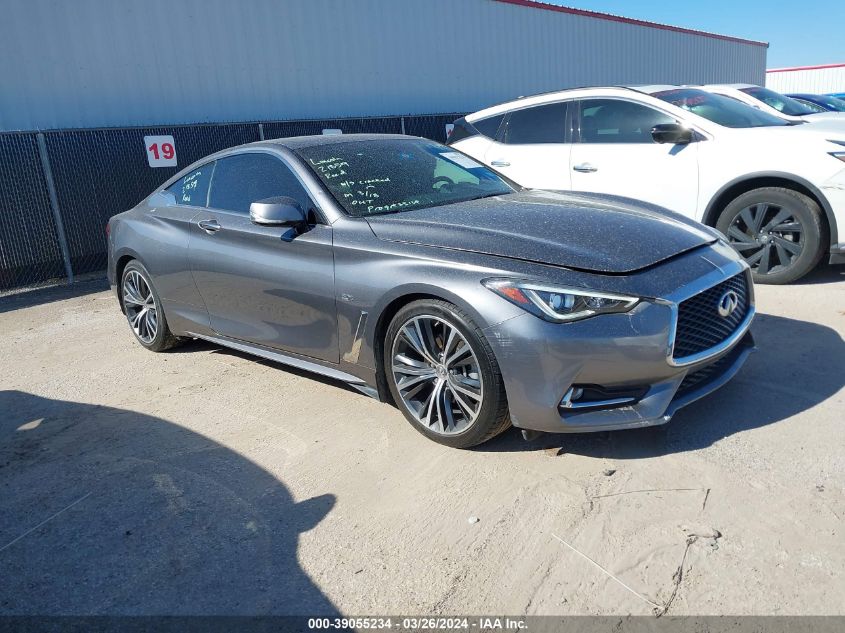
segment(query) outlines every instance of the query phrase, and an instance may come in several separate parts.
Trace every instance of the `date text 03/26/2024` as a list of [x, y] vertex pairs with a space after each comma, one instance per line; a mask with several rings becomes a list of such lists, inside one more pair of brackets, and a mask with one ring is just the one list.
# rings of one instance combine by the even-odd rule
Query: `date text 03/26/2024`
[[459, 617], [403, 617], [399, 618], [385, 617], [354, 617], [350, 618], [308, 618], [308, 630], [388, 630], [392, 629], [410, 631], [466, 630], [487, 631], [497, 631], [504, 630], [515, 631], [527, 629], [525, 621], [517, 618], [501, 617], [479, 617], [475, 618]]

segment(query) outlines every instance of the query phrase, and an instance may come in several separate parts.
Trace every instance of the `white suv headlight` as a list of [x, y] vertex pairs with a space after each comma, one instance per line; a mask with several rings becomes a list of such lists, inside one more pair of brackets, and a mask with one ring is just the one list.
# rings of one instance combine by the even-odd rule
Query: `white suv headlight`
[[640, 298], [573, 288], [541, 285], [530, 282], [510, 279], [487, 279], [482, 282], [487, 288], [514, 304], [539, 317], [551, 322], [570, 322], [600, 314], [628, 312], [640, 301]]

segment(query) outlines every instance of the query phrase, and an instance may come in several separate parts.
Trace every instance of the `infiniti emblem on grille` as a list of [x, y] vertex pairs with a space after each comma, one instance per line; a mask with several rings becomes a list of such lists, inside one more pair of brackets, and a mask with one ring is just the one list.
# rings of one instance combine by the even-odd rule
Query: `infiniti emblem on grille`
[[722, 295], [718, 303], [718, 312], [721, 317], [726, 318], [734, 312], [738, 306], [739, 302], [739, 297], [733, 290], [729, 290]]

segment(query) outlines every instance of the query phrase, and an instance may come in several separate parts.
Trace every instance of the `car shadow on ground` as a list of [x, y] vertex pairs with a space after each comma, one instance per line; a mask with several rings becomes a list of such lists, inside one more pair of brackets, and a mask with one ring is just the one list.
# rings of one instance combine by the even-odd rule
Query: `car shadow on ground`
[[845, 344], [839, 333], [828, 327], [813, 323], [759, 313], [752, 328], [758, 347], [737, 376], [721, 389], [680, 410], [667, 425], [623, 431], [576, 434], [545, 434], [530, 442], [524, 441], [520, 433], [513, 429], [492, 441], [478, 447], [477, 451], [512, 452], [558, 449], [558, 454], [570, 453], [602, 458], [629, 459], [658, 456], [705, 448], [730, 435], [776, 423], [808, 410], [834, 395], [845, 385], [845, 374], [842, 370]]
[[824, 263], [820, 263], [816, 268], [804, 277], [793, 283], [792, 285], [812, 285], [841, 282], [845, 280], [845, 265], [831, 265]]
[[316, 526], [334, 507], [335, 496], [327, 494], [296, 502], [280, 480], [235, 451], [169, 421], [129, 410], [50, 399], [19, 391], [0, 391], [0, 592], [0, 614], [251, 614], [337, 615], [336, 608], [297, 564], [298, 535]]
[[71, 284], [64, 284], [32, 289], [10, 294], [0, 295], [0, 313], [10, 312], [16, 310], [101, 292], [109, 289], [108, 283], [104, 275], [99, 275], [84, 279]]

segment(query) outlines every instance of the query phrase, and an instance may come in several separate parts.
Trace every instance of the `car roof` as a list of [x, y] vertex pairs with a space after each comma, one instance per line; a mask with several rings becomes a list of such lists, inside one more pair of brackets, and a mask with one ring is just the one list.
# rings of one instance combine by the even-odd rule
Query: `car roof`
[[466, 115], [466, 117], [470, 122], [505, 112], [515, 107], [539, 104], [554, 100], [558, 98], [563, 99], [577, 93], [586, 93], [591, 90], [600, 90], [624, 94], [638, 88], [618, 85], [616, 86], [585, 86], [552, 91], [523, 96], [489, 106]]
[[421, 137], [397, 134], [381, 134], [368, 133], [364, 134], [330, 134], [308, 135], [270, 139], [243, 144], [223, 149], [203, 157], [183, 169], [166, 181], [162, 188], [165, 188], [190, 171], [203, 164], [247, 151], [264, 148], [278, 150], [282, 148], [292, 151], [306, 147], [347, 143], [355, 141], [394, 140], [435, 142]]
[[631, 89], [648, 94], [652, 94], [656, 92], [660, 92], [672, 90], [695, 88], [700, 88], [697, 86], [661, 84], [654, 84], [652, 85], [638, 85], [627, 86]]
[[308, 135], [270, 139], [249, 145], [280, 145], [293, 150], [306, 147], [345, 143], [359, 141], [392, 140], [424, 140], [419, 137], [397, 134], [387, 134], [362, 133], [358, 134], [330, 134]]
[[501, 114], [515, 108], [530, 105], [539, 105], [559, 98], [564, 99], [568, 97], [579, 98], [590, 98], [590, 91], [600, 91], [612, 95], [623, 96], [627, 93], [636, 92], [650, 96], [654, 93], [671, 90], [684, 89], [702, 89], [702, 86], [688, 85], [660, 84], [644, 84], [641, 85], [588, 86], [552, 91], [526, 96], [492, 105], [469, 114], [465, 117], [471, 122]]
[[732, 88], [740, 90], [747, 88], [756, 88], [761, 87], [754, 84], [742, 83], [734, 83], [732, 84], [707, 84], [706, 87], [717, 88]]

